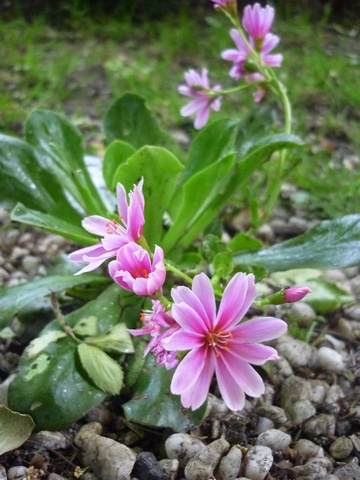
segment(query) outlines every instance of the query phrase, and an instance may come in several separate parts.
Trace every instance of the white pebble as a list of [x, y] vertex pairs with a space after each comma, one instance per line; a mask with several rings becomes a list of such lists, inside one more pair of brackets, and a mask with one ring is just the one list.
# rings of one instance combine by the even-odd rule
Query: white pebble
[[324, 451], [322, 447], [307, 439], [299, 439], [296, 443], [293, 450], [296, 457], [298, 461], [302, 461], [307, 460], [313, 457], [320, 457], [324, 456]]
[[288, 360], [292, 367], [298, 368], [307, 365], [313, 353], [314, 348], [308, 344], [299, 340], [294, 339], [287, 342], [281, 343], [277, 345], [277, 349], [279, 354], [284, 356]]
[[204, 443], [200, 440], [189, 435], [184, 433], [177, 433], [172, 435], [166, 440], [165, 445], [166, 454], [169, 459], [178, 459], [180, 467], [185, 467], [188, 462], [192, 458], [201, 450], [206, 448]]
[[230, 448], [230, 444], [224, 439], [221, 438], [214, 441], [206, 447], [198, 452], [187, 464], [184, 470], [184, 473], [186, 480], [201, 480], [210, 479], [213, 477], [213, 473], [221, 458]]
[[339, 373], [343, 372], [345, 367], [343, 358], [341, 354], [334, 350], [328, 347], [323, 346], [318, 349], [315, 360], [315, 364], [318, 369], [322, 369], [329, 372]]
[[239, 473], [241, 465], [242, 459], [242, 452], [238, 445], [234, 445], [230, 450], [228, 454], [222, 458], [220, 464], [218, 472], [219, 478], [221, 480], [232, 480], [236, 479]]
[[259, 434], [268, 430], [274, 428], [274, 423], [271, 419], [264, 416], [259, 416], [258, 419], [256, 427], [256, 433]]
[[271, 467], [273, 462], [272, 450], [268, 447], [260, 445], [250, 447], [247, 453], [244, 460], [245, 466], [244, 473], [246, 477], [251, 478], [251, 480], [264, 480], [268, 473]]
[[274, 450], [284, 450], [290, 445], [291, 441], [291, 436], [288, 434], [278, 429], [269, 429], [259, 435], [256, 441], [256, 445], [261, 445], [266, 446]]
[[292, 405], [288, 407], [287, 413], [291, 421], [294, 425], [298, 425], [302, 423], [316, 414], [316, 408], [312, 404], [310, 400], [304, 399], [293, 403]]

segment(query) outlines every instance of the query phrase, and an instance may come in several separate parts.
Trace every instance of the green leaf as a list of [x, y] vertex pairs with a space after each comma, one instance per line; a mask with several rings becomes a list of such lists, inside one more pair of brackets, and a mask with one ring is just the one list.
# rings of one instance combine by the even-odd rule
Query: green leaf
[[234, 144], [238, 126], [238, 122], [233, 120], [225, 119], [220, 119], [208, 125], [198, 133], [191, 144], [189, 151], [189, 156], [184, 173], [183, 181], [185, 181], [199, 171], [203, 170], [216, 161], [234, 150]]
[[31, 416], [18, 413], [11, 410], [4, 405], [0, 405], [0, 455], [20, 447], [30, 436], [35, 424]]
[[30, 362], [25, 351], [20, 361], [20, 370], [9, 386], [8, 397], [10, 408], [31, 415], [35, 421], [37, 430], [56, 430], [82, 417], [85, 413], [104, 399], [106, 394], [95, 386], [89, 383], [88, 376], [76, 363], [76, 351], [77, 345], [71, 338], [67, 337], [50, 344], [34, 360]]
[[26, 140], [31, 144], [35, 146], [38, 153], [38, 157], [46, 167], [48, 171], [52, 172], [61, 184], [82, 207], [86, 213], [90, 214], [95, 213], [100, 214], [105, 214], [106, 210], [100, 195], [91, 178], [84, 161], [84, 155], [81, 136], [79, 131], [63, 116], [54, 112], [38, 110], [31, 113], [28, 118], [25, 125], [25, 132]]
[[[80, 363], [77, 351], [78, 344], [68, 336], [48, 345], [38, 356], [30, 360], [26, 349], [20, 359], [20, 370], [9, 387], [9, 407], [20, 412], [29, 414], [34, 418], [37, 430], [56, 430], [79, 419], [93, 407], [101, 402], [107, 396], [104, 392], [94, 385]], [[95, 299], [79, 309], [67, 315], [64, 320], [72, 328], [83, 319], [93, 315], [97, 317], [99, 322], [99, 330], [101, 334], [116, 325], [119, 321], [119, 317], [127, 317], [130, 303], [133, 296], [127, 295], [116, 285], [112, 285]], [[54, 331], [62, 331], [58, 321], [54, 319], [41, 333], [42, 335]], [[134, 303], [133, 308], [135, 311], [138, 305]], [[141, 307], [138, 307], [138, 315]]]
[[146, 221], [144, 229], [145, 236], [150, 245], [159, 244], [160, 242], [163, 229], [163, 217], [168, 208], [176, 186], [178, 176], [183, 167], [177, 159], [168, 151], [159, 147], [150, 147], [146, 146], [138, 151], [117, 169], [114, 179], [115, 182], [121, 182], [128, 192], [135, 185], [143, 175], [144, 179], [143, 191], [145, 200], [145, 217]]
[[321, 222], [307, 232], [294, 238], [265, 249], [261, 249], [256, 252], [238, 254], [234, 256], [235, 265], [246, 266], [258, 265], [265, 268], [270, 272], [282, 271], [299, 268], [341, 269], [360, 264], [360, 214], [353, 214], [336, 219]]
[[82, 228], [80, 219], [76, 224], [70, 223], [55, 216], [25, 207], [22, 203], [18, 203], [12, 212], [11, 216], [12, 220], [34, 226], [62, 236], [71, 240], [78, 244], [89, 245], [96, 243], [97, 239]]
[[137, 148], [147, 145], [157, 145], [161, 143], [161, 140], [164, 135], [158, 126], [156, 121], [145, 104], [145, 100], [140, 96], [132, 93], [127, 93], [115, 102], [110, 108], [106, 114], [104, 124], [105, 133], [108, 141], [121, 140], [127, 142]]
[[73, 331], [75, 335], [83, 336], [94, 336], [98, 335], [98, 320], [96, 316], [92, 315], [88, 317], [83, 318], [78, 322], [77, 322], [73, 329]]
[[55, 275], [33, 280], [17, 286], [4, 288], [0, 290], [0, 309], [1, 313], [0, 328], [5, 326], [17, 312], [29, 304], [53, 293], [60, 292], [64, 290], [78, 285], [94, 283], [102, 285], [110, 280], [97, 274], [87, 274], [82, 276], [66, 275], [68, 276]]
[[83, 343], [78, 345], [77, 350], [83, 367], [96, 386], [108, 394], [115, 395], [119, 393], [122, 387], [123, 381], [123, 372], [119, 364], [102, 350], [94, 346]]
[[232, 238], [228, 244], [228, 246], [232, 252], [249, 251], [254, 251], [258, 250], [262, 247], [262, 243], [258, 240], [242, 232], [240, 232]]
[[[183, 186], [183, 195], [182, 202], [175, 220], [166, 234], [162, 243], [164, 250], [168, 251], [179, 241], [184, 246], [188, 246], [196, 236], [211, 220], [218, 212], [217, 199], [225, 194], [225, 189], [228, 183], [227, 174], [233, 165], [235, 158], [235, 154], [232, 154], [220, 159], [205, 169], [198, 172], [187, 181]], [[211, 206], [215, 204], [215, 211]]]
[[226, 251], [228, 252], [221, 252], [216, 255], [213, 262], [213, 267], [215, 271], [216, 276], [220, 278], [228, 278], [230, 275], [234, 267], [233, 262], [232, 255], [230, 251]]
[[106, 150], [105, 155], [103, 162], [103, 174], [104, 178], [107, 188], [111, 191], [115, 190], [116, 186], [116, 182], [114, 179], [115, 173], [120, 165], [126, 161], [129, 157], [135, 153], [134, 147], [128, 143], [116, 140], [108, 146]]
[[97, 347], [105, 351], [112, 353], [133, 353], [134, 349], [131, 337], [125, 324], [121, 323], [116, 325], [101, 335], [90, 339], [87, 339], [87, 343]]
[[80, 224], [81, 220], [80, 216], [69, 203], [65, 196], [57, 178], [49, 172], [46, 168], [39, 160], [33, 147], [20, 140], [0, 134], [0, 166], [1, 184], [0, 203], [7, 208], [12, 209], [19, 200], [30, 208], [51, 214], [60, 218], [66, 217], [68, 221]]
[[170, 386], [173, 370], [167, 370], [163, 367], [157, 365], [153, 355], [149, 355], [135, 386], [132, 400], [123, 405], [125, 416], [128, 420], [144, 424], [160, 427], [167, 427], [172, 429], [177, 432], [187, 431], [193, 426], [198, 424], [204, 415], [206, 406], [205, 404], [197, 410], [193, 412], [185, 409], [181, 406], [179, 396], [172, 395], [170, 392]]

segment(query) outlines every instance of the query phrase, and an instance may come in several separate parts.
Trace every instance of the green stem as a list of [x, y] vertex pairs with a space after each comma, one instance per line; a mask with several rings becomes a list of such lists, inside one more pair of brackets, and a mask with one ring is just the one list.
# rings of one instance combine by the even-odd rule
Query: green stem
[[187, 275], [177, 268], [172, 265], [167, 261], [165, 261], [165, 265], [167, 270], [172, 272], [183, 279], [191, 285], [192, 283], [192, 278]]
[[65, 333], [78, 343], [82, 343], [76, 336], [73, 332], [72, 328], [66, 323], [64, 316], [63, 316], [58, 302], [55, 293], [51, 293], [51, 301], [54, 312], [58, 321], [60, 325], [63, 329]]

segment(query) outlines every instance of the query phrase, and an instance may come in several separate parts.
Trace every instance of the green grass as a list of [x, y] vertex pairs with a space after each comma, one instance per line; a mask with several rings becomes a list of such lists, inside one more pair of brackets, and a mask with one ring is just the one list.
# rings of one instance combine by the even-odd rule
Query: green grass
[[[220, 58], [220, 51], [232, 46], [226, 19], [209, 10], [200, 18], [185, 12], [179, 15], [169, 16], [157, 22], [133, 23], [123, 18], [100, 19], [95, 23], [87, 17], [75, 17], [72, 28], [65, 31], [53, 29], [40, 18], [30, 25], [19, 19], [0, 24], [0, 132], [18, 135], [28, 113], [34, 108], [52, 109], [70, 116], [86, 133], [92, 132], [99, 142], [99, 123], [111, 102], [128, 90], [143, 95], [159, 120], [167, 128], [184, 128], [191, 131], [191, 122], [180, 117], [179, 110], [186, 100], [177, 93], [177, 86], [183, 82], [183, 72], [189, 68], [209, 67], [211, 82], [221, 82], [224, 88], [232, 85], [227, 73], [231, 65]], [[284, 65], [278, 72], [288, 89], [294, 112], [294, 132], [306, 140], [308, 146], [302, 154], [301, 165], [290, 174], [290, 180], [310, 194], [308, 208], [318, 217], [336, 216], [352, 212], [360, 201], [357, 158], [360, 150], [360, 132], [359, 128], [360, 92], [358, 32], [312, 23], [302, 16], [292, 18], [291, 23], [277, 18], [274, 31], [282, 37], [277, 51], [284, 53]], [[228, 115], [246, 116], [264, 107], [254, 105], [252, 98], [247, 92], [243, 95], [234, 95], [224, 100], [221, 113], [212, 115], [213, 119]], [[281, 112], [273, 110], [276, 120], [281, 123]]]

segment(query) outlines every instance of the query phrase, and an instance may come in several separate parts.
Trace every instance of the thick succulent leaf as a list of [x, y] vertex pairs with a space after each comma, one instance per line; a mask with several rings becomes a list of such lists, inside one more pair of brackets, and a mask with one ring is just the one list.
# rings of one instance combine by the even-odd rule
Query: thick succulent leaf
[[35, 147], [40, 161], [51, 172], [56, 176], [61, 184], [84, 209], [86, 213], [91, 214], [93, 213], [104, 214], [106, 209], [100, 196], [90, 176], [84, 160], [84, 154], [82, 146], [82, 140], [80, 132], [63, 116], [54, 112], [38, 110], [31, 113], [28, 118], [25, 124], [25, 137], [28, 142]]
[[126, 142], [137, 148], [147, 145], [157, 145], [162, 143], [161, 140], [164, 135], [152, 114], [145, 104], [145, 100], [141, 96], [131, 93], [127, 93], [115, 102], [110, 108], [105, 116], [104, 125], [105, 133], [108, 141], [121, 140]]
[[159, 427], [168, 427], [177, 432], [182, 432], [187, 431], [193, 426], [198, 424], [202, 418], [205, 412], [206, 404], [193, 412], [182, 407], [178, 396], [170, 394], [170, 386], [173, 370], [167, 370], [163, 367], [157, 365], [153, 355], [149, 355], [135, 385], [132, 399], [123, 405], [125, 416], [128, 420]]
[[109, 190], [112, 191], [116, 189], [115, 173], [120, 165], [126, 161], [130, 156], [134, 154], [136, 150], [133, 146], [126, 142], [116, 140], [108, 146], [106, 150], [105, 155], [103, 162], [103, 174], [106, 185]]
[[282, 271], [299, 268], [341, 269], [360, 264], [360, 214], [352, 214], [333, 220], [323, 221], [305, 233], [294, 238], [265, 249], [261, 249], [255, 252], [242, 253], [234, 256], [234, 264], [241, 266], [248, 266], [257, 265], [265, 268], [270, 272]]
[[17, 286], [4, 288], [0, 292], [0, 310], [1, 314], [0, 321], [0, 328], [4, 327], [16, 313], [29, 304], [53, 293], [56, 293], [83, 284], [104, 284], [110, 280], [98, 274], [87, 274], [78, 276], [70, 275], [63, 276], [61, 275], [55, 275], [33, 280]]
[[132, 190], [134, 184], [138, 183], [141, 177], [144, 177], [143, 191], [145, 200], [145, 236], [150, 245], [159, 244], [161, 239], [163, 228], [163, 217], [168, 208], [174, 192], [179, 174], [183, 167], [177, 159], [168, 150], [158, 147], [149, 147], [147, 146], [142, 148], [129, 158], [127, 162], [121, 165], [115, 173], [114, 181], [122, 183], [127, 191]]
[[62, 236], [80, 245], [90, 245], [95, 244], [98, 240], [82, 228], [80, 220], [77, 224], [70, 223], [66, 220], [54, 216], [50, 214], [44, 213], [37, 210], [31, 210], [21, 203], [18, 203], [12, 212], [11, 215], [12, 220], [37, 227]]
[[70, 222], [80, 224], [81, 220], [80, 216], [69, 203], [65, 196], [57, 178], [40, 162], [38, 157], [34, 148], [23, 141], [4, 135], [0, 134], [0, 170], [1, 180], [0, 203], [4, 206], [9, 209], [13, 208], [17, 202], [21, 202], [29, 208], [48, 213], [60, 218], [65, 218]]
[[20, 447], [30, 436], [35, 424], [31, 417], [31, 416], [18, 413], [11, 410], [4, 405], [0, 405], [0, 455]]

